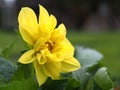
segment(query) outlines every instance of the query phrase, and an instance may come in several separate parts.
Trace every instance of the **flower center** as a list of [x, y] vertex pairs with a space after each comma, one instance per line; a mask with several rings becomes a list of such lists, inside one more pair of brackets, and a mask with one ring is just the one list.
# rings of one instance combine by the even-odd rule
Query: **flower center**
[[52, 52], [54, 44], [56, 43], [54, 42], [53, 42], [50, 40], [49, 40], [46, 42], [44, 43], [46, 44], [49, 51]]
[[34, 48], [36, 53], [38, 53], [42, 51], [40, 50], [48, 49], [48, 51], [52, 53], [54, 46], [55, 42], [54, 42], [50, 40], [45, 41], [44, 39], [39, 39], [35, 44], [33, 48]]

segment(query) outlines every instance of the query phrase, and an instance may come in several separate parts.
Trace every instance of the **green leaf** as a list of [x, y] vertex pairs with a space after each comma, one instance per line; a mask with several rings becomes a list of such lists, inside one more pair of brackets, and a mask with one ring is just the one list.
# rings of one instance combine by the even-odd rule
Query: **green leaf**
[[113, 83], [108, 74], [107, 69], [106, 67], [103, 67], [99, 69], [96, 73], [94, 77], [95, 82], [104, 90], [109, 90], [113, 87]]
[[79, 46], [77, 46], [76, 49], [76, 55], [75, 53], [76, 58], [80, 61], [81, 65], [86, 67], [90, 67], [96, 64], [98, 64], [98, 63], [103, 57], [103, 55], [97, 51], [93, 49], [81, 47]]
[[79, 81], [81, 85], [80, 89], [81, 88], [80, 90], [85, 90], [87, 83], [89, 79], [89, 73], [87, 72], [85, 67], [81, 67], [79, 70], [72, 72], [73, 78]]
[[34, 79], [29, 79], [27, 80], [16, 81], [9, 83], [11, 84], [7, 84], [3, 86], [0, 86], [0, 90], [38, 90], [38, 88], [34, 81], [32, 80]]
[[2, 50], [1, 53], [4, 58], [7, 58], [12, 51], [14, 45], [16, 41], [16, 40], [7, 47]]
[[80, 90], [80, 82], [75, 79], [71, 78], [71, 80], [70, 78], [68, 82], [65, 90]]
[[32, 64], [22, 64], [18, 63], [17, 65], [17, 69], [12, 78], [12, 82], [13, 81], [24, 79], [34, 78], [34, 69]]
[[7, 82], [5, 78], [1, 75], [0, 76], [0, 86], [2, 86], [6, 84]]
[[[32, 72], [34, 72], [31, 64], [26, 65], [18, 64], [18, 67], [11, 80], [9, 80], [11, 81], [7, 83], [3, 83], [3, 84], [0, 82], [1, 86], [0, 84], [0, 90], [38, 90], [38, 86], [39, 87], [37, 83], [36, 82], [34, 75], [34, 73]], [[2, 80], [1, 81], [3, 80], [5, 79], [2, 79], [2, 77], [1, 78]]]
[[51, 78], [48, 78], [48, 79], [45, 84], [42, 84], [44, 85], [40, 87], [39, 90], [65, 90], [66, 85], [68, 80], [67, 79], [55, 80], [51, 80]]
[[93, 79], [89, 78], [89, 79], [87, 83], [86, 88], [85, 90], [94, 90], [94, 84]]
[[0, 57], [2, 57], [2, 50], [0, 48]]
[[16, 69], [16, 67], [9, 61], [2, 58], [0, 58], [0, 74], [2, 77], [3, 78], [7, 81], [9, 81], [11, 78]]

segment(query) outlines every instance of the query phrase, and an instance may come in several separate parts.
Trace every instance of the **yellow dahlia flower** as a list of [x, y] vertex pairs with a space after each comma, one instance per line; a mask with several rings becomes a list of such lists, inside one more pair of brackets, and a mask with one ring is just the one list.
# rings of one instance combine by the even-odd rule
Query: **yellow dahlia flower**
[[60, 77], [60, 73], [70, 72], [76, 70], [80, 68], [80, 64], [79, 63], [73, 56], [74, 52], [74, 48], [66, 37], [66, 29], [64, 25], [65, 24], [61, 24], [56, 28], [57, 23], [56, 19], [53, 15], [49, 15], [47, 11], [43, 6], [39, 5], [40, 15], [39, 13], [39, 18], [38, 20], [34, 12], [31, 8], [26, 7], [22, 8], [19, 14], [18, 18], [20, 34], [21, 34], [24, 41], [29, 44], [32, 48], [26, 52], [19, 58], [18, 62], [25, 64], [33, 63], [34, 65], [35, 70], [38, 83], [41, 85], [46, 81], [48, 77], [51, 77], [53, 79], [59, 79]]

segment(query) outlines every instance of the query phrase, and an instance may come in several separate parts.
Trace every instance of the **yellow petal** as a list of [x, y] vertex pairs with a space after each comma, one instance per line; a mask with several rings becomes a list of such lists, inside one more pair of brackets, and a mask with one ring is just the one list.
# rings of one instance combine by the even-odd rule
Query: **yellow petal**
[[41, 46], [45, 44], [45, 39], [43, 38], [39, 38], [41, 39], [38, 39], [34, 46], [34, 48], [36, 52], [40, 51], [40, 49], [44, 48]]
[[38, 63], [41, 59], [42, 55], [39, 53], [37, 53], [37, 57]]
[[56, 27], [57, 24], [57, 21], [55, 17], [56, 16], [50, 15], [50, 17], [48, 21], [49, 28], [47, 29], [52, 30]]
[[60, 24], [57, 29], [54, 29], [59, 31], [59, 35], [60, 34], [65, 36], [66, 34], [66, 28], [64, 24]]
[[18, 62], [22, 63], [23, 64], [28, 64], [34, 61], [35, 60], [34, 55], [34, 50], [30, 50], [26, 52], [19, 58]]
[[[25, 8], [22, 8], [19, 14], [18, 19], [20, 29], [20, 33], [21, 33], [25, 41], [31, 44], [32, 43], [33, 43], [32, 39], [30, 42], [31, 37], [32, 38], [35, 38], [38, 33], [38, 27], [37, 18], [33, 10], [27, 7], [23, 7]], [[28, 38], [28, 34], [29, 36], [30, 38]]]
[[57, 28], [53, 31], [51, 36], [51, 40], [55, 42], [58, 41], [60, 41], [65, 38], [66, 34], [66, 29], [64, 25], [65, 24], [61, 24], [57, 27], [59, 28]]
[[48, 62], [44, 64], [46, 71], [48, 74], [48, 76], [49, 74], [51, 78], [54, 79], [59, 79], [60, 75], [60, 65], [62, 65], [58, 62], [54, 62], [48, 61]]
[[45, 84], [45, 80], [46, 81], [48, 77], [45, 73], [44, 71], [44, 67], [37, 62], [37, 60], [35, 60], [34, 63], [35, 70], [38, 83], [39, 83], [39, 86], [43, 84], [44, 82]]
[[46, 48], [47, 49], [40, 50], [40, 53], [44, 56], [46, 56], [50, 54], [50, 51]]
[[71, 72], [76, 70], [80, 68], [81, 67], [79, 62], [74, 58], [68, 58], [64, 60], [61, 62], [61, 72]]
[[50, 54], [45, 57], [49, 58], [47, 59], [52, 61], [55, 62], [59, 62], [63, 60], [64, 59], [60, 57], [55, 54]]
[[58, 42], [55, 42], [55, 44], [53, 48], [52, 53], [57, 55], [62, 58], [67, 57], [65, 58], [72, 57], [74, 54], [74, 48], [70, 42], [66, 39], [63, 40]]
[[46, 33], [52, 30], [56, 27], [57, 23], [57, 22], [56, 18], [52, 15], [49, 16], [48, 12], [47, 11], [44, 7], [40, 5], [39, 7], [40, 7], [39, 21], [39, 24], [40, 30], [44, 32], [43, 35], [45, 32], [45, 36], [46, 34], [49, 35]]
[[38, 26], [37, 18], [34, 12], [31, 8], [25, 7], [23, 8], [22, 8], [20, 12], [18, 17], [18, 21], [20, 25], [26, 25], [30, 27], [31, 27], [32, 30], [30, 31], [34, 33], [35, 32], [37, 32]]
[[19, 25], [20, 32], [23, 38], [23, 40], [27, 42], [28, 44], [33, 45], [35, 41], [33, 34], [30, 30], [29, 27], [25, 26], [21, 26]]
[[63, 39], [65, 40], [60, 42], [62, 43], [60, 43], [62, 47], [62, 50], [60, 52], [64, 58], [65, 56], [66, 58], [74, 55], [74, 48], [67, 38], [65, 39]]
[[47, 58], [41, 55], [41, 53], [37, 53], [37, 59], [39, 64], [42, 65], [40, 64], [45, 64], [47, 62]]
[[39, 24], [44, 23], [48, 20], [49, 16], [49, 15], [46, 9], [41, 5], [39, 5], [39, 11], [40, 9], [39, 13], [40, 11], [39, 18]]
[[54, 30], [55, 26], [56, 28], [57, 22], [56, 18], [52, 15], [50, 15], [50, 17], [46, 20], [48, 21], [44, 22], [39, 21], [42, 23], [39, 24], [40, 28], [41, 31], [42, 29], [44, 33], [47, 32], [51, 33], [52, 30]]
[[58, 44], [55, 44], [52, 50], [53, 55], [54, 54], [56, 54], [60, 53], [61, 49], [62, 51], [62, 46]]

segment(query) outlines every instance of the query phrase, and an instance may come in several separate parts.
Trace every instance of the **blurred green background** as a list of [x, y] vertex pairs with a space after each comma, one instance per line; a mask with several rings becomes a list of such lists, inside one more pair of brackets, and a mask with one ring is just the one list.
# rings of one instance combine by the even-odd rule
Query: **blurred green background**
[[[74, 46], [77, 45], [78, 45], [91, 48], [98, 50], [99, 52], [103, 54], [104, 57], [102, 61], [101, 60], [101, 64], [107, 67], [108, 67], [109, 72], [110, 74], [113, 78], [118, 79], [120, 78], [120, 57], [119, 52], [120, 54], [120, 47], [119, 49], [120, 43], [120, 39], [119, 41], [120, 35], [120, 33], [118, 32], [105, 32], [97, 33], [79, 32], [74, 31], [74, 33], [72, 30], [68, 32], [67, 36], [68, 38]], [[12, 49], [9, 54], [9, 58], [13, 60], [13, 62], [16, 62], [18, 57], [19, 57], [20, 53], [22, 50], [26, 50], [27, 48], [27, 46], [22, 39], [19, 34], [18, 34], [14, 32], [15, 33], [4, 32], [0, 32], [0, 48], [3, 49], [10, 46], [15, 40], [15, 43]]]
[[66, 25], [67, 29], [67, 36], [68, 38], [74, 46], [78, 45], [95, 49], [102, 53], [104, 57], [102, 61], [101, 60], [101, 64], [107, 67], [112, 78], [119, 81], [120, 83], [120, 1], [118, 0], [67, 0], [18, 0], [0, 0], [0, 49], [2, 50], [7, 47], [9, 47], [15, 40], [15, 43], [12, 49], [9, 54], [9, 59], [10, 59], [14, 62], [16, 62], [20, 55], [21, 51], [27, 48], [27, 46], [21, 38], [18, 32], [18, 28], [17, 17], [21, 7], [25, 7], [27, 6], [32, 8], [36, 12], [37, 16], [39, 15], [39, 11], [38, 4], [40, 4], [44, 6], [49, 12], [55, 15], [58, 21], [58, 25], [59, 23], [63, 23]]

